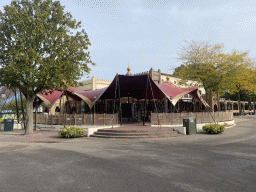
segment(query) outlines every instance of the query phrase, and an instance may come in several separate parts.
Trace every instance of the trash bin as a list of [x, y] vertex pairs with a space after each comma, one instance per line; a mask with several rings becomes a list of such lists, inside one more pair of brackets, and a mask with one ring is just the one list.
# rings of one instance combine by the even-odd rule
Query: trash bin
[[190, 117], [186, 118], [184, 118], [183, 121], [183, 127], [186, 127], [186, 135], [190, 135], [195, 134], [197, 133], [196, 122], [196, 118]]
[[4, 119], [4, 131], [13, 131], [14, 121], [14, 119], [7, 118], [9, 119]]

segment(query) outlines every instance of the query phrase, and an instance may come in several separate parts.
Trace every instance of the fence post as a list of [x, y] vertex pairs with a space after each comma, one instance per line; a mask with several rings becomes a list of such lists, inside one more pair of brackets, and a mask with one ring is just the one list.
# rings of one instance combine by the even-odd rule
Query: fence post
[[51, 113], [51, 125], [53, 129], [53, 116], [52, 118], [53, 115]]
[[94, 112], [93, 124], [94, 126], [95, 124], [95, 114]]

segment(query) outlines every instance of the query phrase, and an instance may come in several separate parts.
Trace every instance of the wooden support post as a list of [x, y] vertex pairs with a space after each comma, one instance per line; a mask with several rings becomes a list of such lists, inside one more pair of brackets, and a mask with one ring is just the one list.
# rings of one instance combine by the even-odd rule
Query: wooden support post
[[53, 129], [53, 118], [51, 114], [51, 125]]
[[76, 127], [76, 112], [74, 116], [74, 119], [75, 123], [74, 121], [75, 125]]
[[105, 112], [103, 115], [103, 124], [105, 127]]

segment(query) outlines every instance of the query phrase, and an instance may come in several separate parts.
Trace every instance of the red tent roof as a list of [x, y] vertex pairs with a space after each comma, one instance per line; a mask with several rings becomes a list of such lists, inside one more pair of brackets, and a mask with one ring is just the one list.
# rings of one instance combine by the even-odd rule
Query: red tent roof
[[[177, 87], [170, 82], [166, 82], [158, 84], [155, 84], [153, 80], [147, 75], [133, 76], [120, 75], [116, 75], [116, 76], [112, 82], [109, 86], [102, 89], [95, 90], [89, 91], [85, 91], [79, 90], [73, 87], [69, 86], [67, 91], [75, 95], [86, 102], [89, 106], [91, 108], [95, 102], [99, 99], [110, 99], [119, 98], [119, 92], [121, 97], [132, 97], [138, 99], [145, 99], [146, 95], [148, 100], [155, 99], [162, 99], [166, 97], [175, 105], [180, 98], [186, 94], [189, 94], [198, 99], [206, 105], [208, 104], [201, 98], [199, 93], [197, 89], [193, 88], [181, 88]], [[40, 99], [48, 105], [53, 105], [60, 97], [63, 93], [63, 91], [54, 90], [51, 95], [48, 90], [44, 92], [46, 93], [36, 95], [40, 98]]]
[[[85, 91], [79, 90], [73, 87], [69, 86], [67, 92], [71, 93], [77, 96], [81, 99], [85, 101], [89, 106], [90, 107], [94, 106], [93, 105], [93, 103], [106, 89], [106, 88], [95, 90], [89, 91]], [[60, 91], [54, 90], [51, 94], [49, 90], [47, 90], [42, 94], [37, 94], [37, 95], [41, 100], [41, 102], [45, 102], [48, 106], [52, 105], [60, 98], [64, 91]]]

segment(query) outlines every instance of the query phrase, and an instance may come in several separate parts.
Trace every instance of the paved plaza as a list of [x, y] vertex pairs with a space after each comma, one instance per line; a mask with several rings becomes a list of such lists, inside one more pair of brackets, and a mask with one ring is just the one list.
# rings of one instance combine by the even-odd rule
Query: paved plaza
[[108, 139], [85, 137], [66, 139], [59, 138], [57, 132], [51, 131], [36, 131], [32, 136], [25, 136], [22, 131], [0, 132], [0, 179], [1, 191], [96, 191], [147, 191], [221, 191], [256, 191], [256, 116], [236, 117], [237, 125], [218, 135], [210, 135], [203, 133], [192, 135], [182, 135], [177, 137], [146, 139]]

